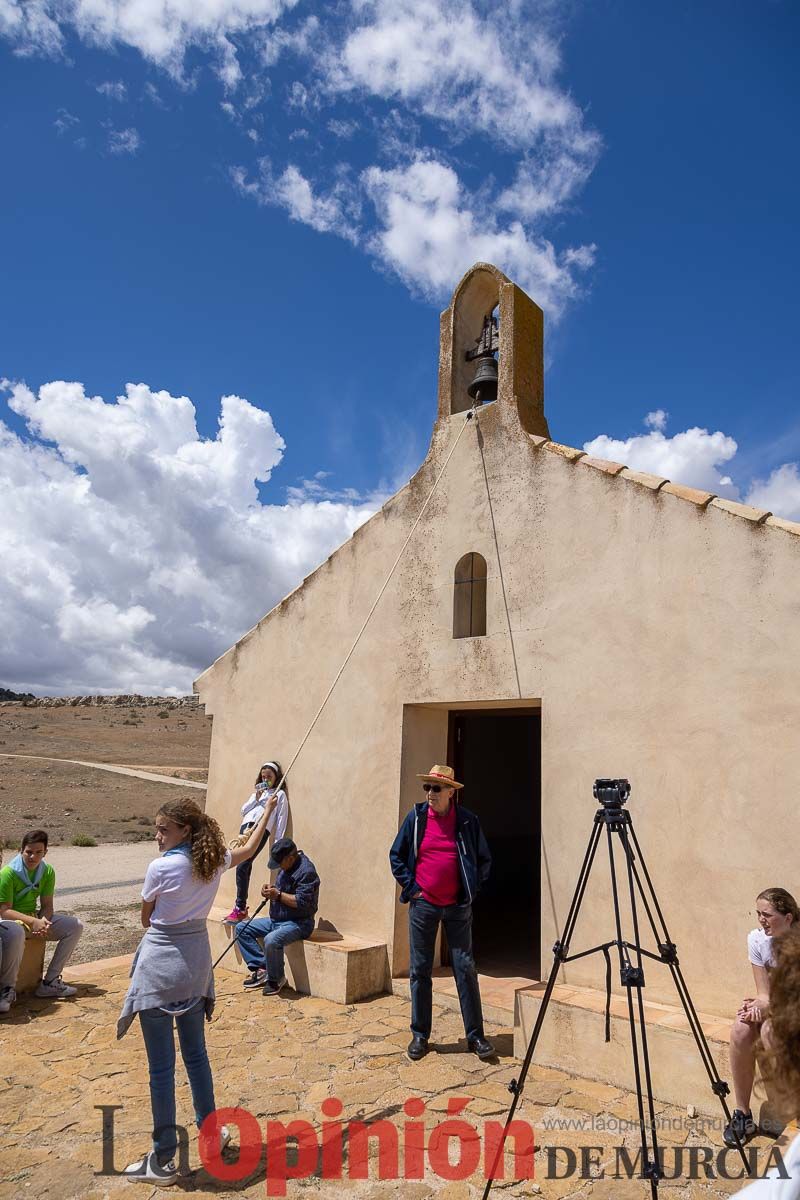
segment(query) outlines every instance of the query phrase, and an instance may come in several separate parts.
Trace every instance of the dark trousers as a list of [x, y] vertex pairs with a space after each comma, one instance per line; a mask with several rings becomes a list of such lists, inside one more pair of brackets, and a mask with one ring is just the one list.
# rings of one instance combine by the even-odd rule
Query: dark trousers
[[236, 869], [236, 908], [242, 910], [247, 909], [248, 893], [253, 864], [257, 856], [261, 853], [269, 838], [269, 831], [265, 831], [260, 843], [253, 857], [239, 864]]
[[409, 922], [410, 948], [410, 985], [412, 1006], [411, 1033], [426, 1039], [430, 1038], [432, 1019], [432, 971], [436, 936], [441, 921], [446, 933], [465, 1031], [469, 1039], [484, 1038], [483, 1020], [477, 973], [472, 951], [472, 910], [470, 904], [441, 907], [431, 904], [422, 898], [410, 901]]

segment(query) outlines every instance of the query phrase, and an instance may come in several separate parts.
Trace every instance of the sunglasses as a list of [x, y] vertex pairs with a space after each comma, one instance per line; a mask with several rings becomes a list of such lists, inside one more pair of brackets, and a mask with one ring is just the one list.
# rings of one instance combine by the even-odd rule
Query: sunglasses
[[423, 783], [423, 789], [426, 793], [431, 792], [437, 794], [446, 789], [442, 785], [437, 784]]

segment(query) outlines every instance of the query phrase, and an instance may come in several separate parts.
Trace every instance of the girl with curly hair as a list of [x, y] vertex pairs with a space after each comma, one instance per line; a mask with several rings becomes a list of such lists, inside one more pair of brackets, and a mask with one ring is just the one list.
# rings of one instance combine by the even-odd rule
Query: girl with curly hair
[[[261, 842], [276, 802], [272, 797], [245, 843], [234, 850], [227, 849], [219, 824], [189, 798], [162, 805], [156, 816], [156, 840], [161, 856], [148, 865], [142, 889], [141, 921], [146, 931], [133, 960], [130, 985], [117, 1026], [117, 1037], [122, 1038], [138, 1012], [148, 1060], [153, 1121], [153, 1149], [123, 1172], [128, 1179], [163, 1186], [175, 1183], [179, 1175], [174, 1158], [177, 1149], [174, 1024], [178, 1031], [181, 1053], [189, 1080], [198, 1128], [215, 1109], [213, 1081], [205, 1043], [204, 1020], [210, 1020], [214, 1005], [214, 983], [206, 920], [215, 898], [223, 871], [252, 858]], [[230, 1141], [227, 1128], [204, 1130], [203, 1136], [219, 1136], [221, 1149]]]
[[750, 1104], [755, 1074], [756, 1054], [763, 1025], [771, 1006], [771, 976], [774, 964], [774, 953], [779, 941], [800, 919], [800, 911], [794, 898], [786, 889], [774, 887], [763, 890], [756, 899], [756, 914], [759, 926], [748, 934], [748, 955], [755, 981], [756, 995], [744, 999], [731, 1028], [730, 1039], [730, 1058], [735, 1104], [731, 1120], [722, 1133], [726, 1145], [734, 1149], [739, 1141], [744, 1145], [759, 1134], [759, 1128], [752, 1115]]
[[[763, 1052], [762, 1064], [763, 1082], [769, 1087], [771, 1096], [780, 1107], [781, 1115], [787, 1120], [800, 1115], [800, 926], [782, 935], [774, 947], [774, 967], [771, 973], [769, 993], [769, 1018], [764, 1021], [761, 1040]], [[782, 1177], [777, 1168], [744, 1188], [735, 1196], [749, 1200], [800, 1200], [800, 1134], [783, 1151], [784, 1170]]]

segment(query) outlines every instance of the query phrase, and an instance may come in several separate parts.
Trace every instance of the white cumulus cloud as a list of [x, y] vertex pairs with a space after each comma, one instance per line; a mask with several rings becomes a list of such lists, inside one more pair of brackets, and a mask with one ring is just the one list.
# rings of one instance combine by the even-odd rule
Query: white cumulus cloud
[[235, 395], [222, 397], [217, 437], [200, 437], [190, 399], [132, 384], [114, 403], [86, 393], [81, 384], [53, 381], [35, 392], [22, 384], [9, 385], [9, 406], [27, 425], [22, 437], [0, 420], [0, 475], [4, 480], [4, 518], [0, 528], [0, 601], [4, 615], [0, 637], [0, 678], [6, 686], [56, 692], [133, 691], [156, 693], [189, 691], [193, 677], [238, 638], [375, 510], [380, 498], [365, 499], [352, 492], [303, 486], [287, 504], [262, 504], [256, 484], [268, 481], [285, 448], [268, 412]]
[[800, 521], [800, 464], [794, 462], [784, 464], [773, 470], [767, 480], [754, 480], [746, 496], [747, 503], [759, 508], [766, 509], [789, 520]]
[[378, 217], [378, 230], [367, 239], [371, 252], [410, 286], [430, 298], [446, 294], [474, 261], [489, 261], [500, 267], [555, 317], [560, 315], [568, 299], [577, 294], [579, 287], [574, 270], [591, 266], [595, 247], [586, 246], [558, 253], [549, 241], [528, 231], [520, 221], [499, 223], [484, 200], [468, 193], [451, 167], [433, 159], [421, 159], [396, 169], [369, 168], [363, 178]]
[[269, 159], [263, 157], [259, 163], [259, 171], [256, 180], [248, 179], [246, 172], [239, 167], [232, 172], [233, 181], [242, 194], [251, 196], [262, 204], [283, 207], [292, 219], [308, 225], [319, 232], [332, 232], [352, 242], [357, 241], [356, 224], [361, 209], [357, 193], [349, 183], [340, 180], [326, 191], [317, 191], [296, 165], [290, 163], [282, 173], [276, 174]]
[[264, 29], [272, 24], [287, 10], [293, 8], [296, 0], [173, 0], [0, 0], [0, 34], [10, 39], [20, 53], [44, 53], [53, 55], [63, 52], [65, 30], [74, 32], [89, 44], [110, 49], [125, 45], [136, 49], [147, 59], [178, 77], [182, 76], [186, 52], [194, 46], [210, 50], [216, 55], [218, 73], [226, 86], [235, 86], [241, 76], [233, 36]]
[[740, 500], [789, 520], [800, 521], [800, 465], [796, 462], [785, 463], [773, 469], [767, 479], [742, 479], [743, 469], [736, 459], [738, 448], [735, 439], [720, 431], [711, 433], [704, 428], [693, 427], [669, 437], [663, 433], [669, 416], [662, 408], [646, 413], [644, 422], [652, 432], [622, 440], [603, 433], [584, 443], [583, 449], [590, 455], [622, 463], [631, 468], [647, 472], [730, 499]]
[[647, 413], [644, 419], [644, 424], [649, 428], [654, 430], [663, 431], [666, 427], [668, 415], [664, 409], [658, 409]]
[[693, 427], [668, 438], [658, 427], [646, 435], [637, 435], [621, 441], [603, 433], [585, 443], [583, 449], [591, 455], [622, 463], [632, 468], [662, 476], [670, 480], [722, 495], [731, 495], [730, 480], [726, 481], [718, 468], [731, 462], [737, 451], [737, 443], [733, 438], [719, 431], [711, 433], [705, 429]]
[[337, 91], [356, 90], [390, 99], [400, 99], [426, 115], [466, 130], [481, 130], [494, 140], [519, 148], [527, 147], [536, 136], [558, 131], [579, 155], [592, 154], [597, 140], [584, 134], [580, 109], [555, 80], [561, 65], [558, 44], [544, 27], [544, 5], [526, 5], [522, 21], [514, 4], [500, 3], [483, 12], [465, 0], [364, 0], [352, 6], [356, 24], [326, 62], [327, 84]]
[[[490, 259], [514, 276], [556, 320], [583, 290], [583, 275], [595, 262], [595, 245], [557, 245], [555, 220], [573, 207], [601, 152], [601, 140], [563, 80], [561, 36], [567, 15], [547, 0], [345, 0], [306, 17], [293, 0], [0, 0], [0, 30], [20, 53], [65, 53], [69, 37], [111, 51], [127, 45], [184, 84], [188, 51], [208, 53], [224, 91], [223, 109], [254, 146], [262, 137], [258, 120], [245, 117], [271, 90], [270, 70], [281, 57], [292, 60], [292, 80], [279, 90], [285, 118], [304, 117], [303, 128], [283, 129], [273, 122], [269, 161], [233, 168], [231, 176], [242, 192], [321, 233], [344, 237], [417, 293], [437, 303], [446, 299], [465, 268], [478, 259]], [[113, 154], [136, 154], [142, 143], [137, 129], [111, 129], [107, 147]], [[126, 95], [122, 80], [94, 85], [111, 99]], [[322, 152], [334, 143], [339, 162]], [[193, 69], [191, 83], [203, 77]]]

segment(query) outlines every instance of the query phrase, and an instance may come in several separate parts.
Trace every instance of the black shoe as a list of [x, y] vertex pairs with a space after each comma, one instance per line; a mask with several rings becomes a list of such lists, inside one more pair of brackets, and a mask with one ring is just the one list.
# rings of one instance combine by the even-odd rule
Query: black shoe
[[741, 1110], [735, 1108], [730, 1122], [724, 1128], [722, 1137], [726, 1146], [730, 1148], [737, 1148], [737, 1135], [739, 1144], [744, 1145], [758, 1135], [758, 1128], [750, 1112], [746, 1114]]
[[486, 1060], [495, 1057], [496, 1053], [495, 1049], [492, 1044], [483, 1037], [468, 1039], [468, 1050], [476, 1055], [482, 1060]]
[[263, 967], [253, 971], [243, 982], [243, 987], [246, 989], [262, 988], [266, 981], [266, 971]]
[[407, 1049], [407, 1057], [413, 1061], [417, 1061], [424, 1057], [429, 1052], [428, 1040], [418, 1035], [414, 1035]]
[[282, 976], [278, 981], [262, 980], [263, 984], [262, 993], [266, 996], [273, 996], [278, 994], [287, 983], [286, 976]]

